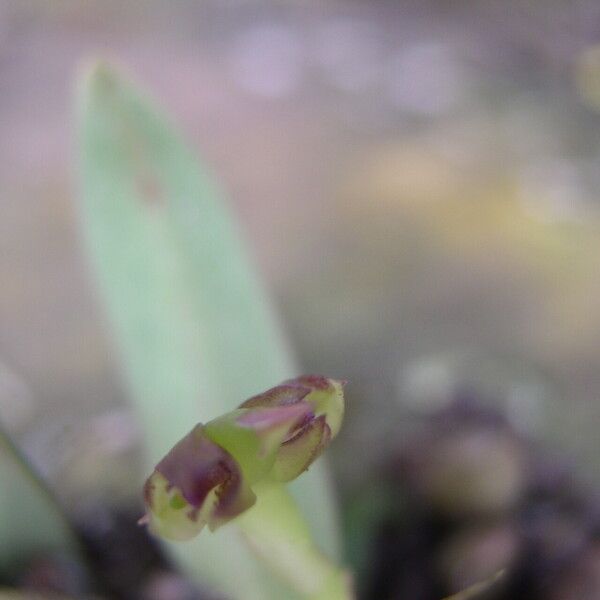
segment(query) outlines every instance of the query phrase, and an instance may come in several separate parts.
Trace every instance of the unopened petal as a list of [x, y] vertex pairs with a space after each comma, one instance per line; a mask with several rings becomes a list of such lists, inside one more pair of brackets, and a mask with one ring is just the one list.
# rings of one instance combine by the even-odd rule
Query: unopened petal
[[331, 432], [323, 415], [310, 421], [292, 438], [286, 441], [280, 448], [272, 472], [272, 478], [278, 481], [285, 482], [291, 481], [307, 470], [314, 461], [320, 455], [331, 439]]
[[269, 408], [290, 405], [301, 401], [311, 392], [311, 388], [295, 384], [281, 384], [270, 389], [262, 393], [252, 397], [240, 405], [240, 408], [254, 408], [258, 407], [265, 408]]
[[310, 393], [304, 397], [304, 401], [308, 403], [312, 406], [316, 416], [324, 415], [331, 432], [331, 438], [334, 438], [340, 430], [344, 414], [344, 397], [343, 388], [346, 382], [342, 380], [332, 379], [317, 375], [304, 375], [297, 378], [286, 381], [281, 385], [288, 386], [296, 386], [303, 390], [309, 387]]

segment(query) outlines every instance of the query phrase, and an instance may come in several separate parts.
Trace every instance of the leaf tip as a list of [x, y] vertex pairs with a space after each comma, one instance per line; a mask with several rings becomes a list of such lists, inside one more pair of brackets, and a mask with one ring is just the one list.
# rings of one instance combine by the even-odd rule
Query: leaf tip
[[116, 89], [119, 77], [118, 71], [109, 60], [103, 58], [91, 57], [82, 60], [77, 69], [76, 86], [76, 93], [81, 106], [85, 106], [89, 103], [91, 99], [110, 96]]

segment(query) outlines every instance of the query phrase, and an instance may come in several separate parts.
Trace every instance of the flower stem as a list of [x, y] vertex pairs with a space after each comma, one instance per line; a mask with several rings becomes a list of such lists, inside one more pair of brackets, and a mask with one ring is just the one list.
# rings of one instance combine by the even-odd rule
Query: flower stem
[[307, 524], [289, 493], [282, 484], [275, 482], [263, 482], [256, 490], [257, 500], [256, 505], [240, 516], [236, 522], [248, 544], [264, 563], [302, 597], [308, 600], [352, 600], [354, 596], [350, 574], [331, 562], [314, 544]]

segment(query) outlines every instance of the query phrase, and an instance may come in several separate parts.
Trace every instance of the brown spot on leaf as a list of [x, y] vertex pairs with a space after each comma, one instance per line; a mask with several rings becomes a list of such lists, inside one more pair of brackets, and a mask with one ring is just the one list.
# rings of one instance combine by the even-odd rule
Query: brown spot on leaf
[[164, 205], [166, 201], [164, 189], [157, 177], [148, 171], [138, 173], [136, 177], [136, 184], [137, 192], [142, 202], [151, 206], [160, 206]]

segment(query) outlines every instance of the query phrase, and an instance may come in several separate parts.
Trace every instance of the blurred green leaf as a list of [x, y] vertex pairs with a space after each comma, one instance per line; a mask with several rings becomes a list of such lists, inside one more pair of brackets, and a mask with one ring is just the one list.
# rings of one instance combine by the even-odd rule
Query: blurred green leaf
[[62, 552], [75, 554], [78, 550], [78, 545], [70, 525], [50, 491], [21, 454], [8, 435], [0, 427], [0, 570], [7, 572], [40, 554]]
[[[136, 403], [146, 442], [148, 471], [198, 421], [205, 422], [236, 406], [240, 401], [296, 373], [290, 353], [252, 269], [236, 229], [219, 192], [188, 149], [145, 98], [104, 64], [96, 64], [87, 70], [80, 83], [80, 141], [84, 228], [100, 289], [105, 300], [121, 352], [122, 364]], [[202, 535], [194, 541], [170, 549], [190, 573], [233, 596], [261, 600], [285, 597], [243, 543], [235, 526], [227, 526], [216, 535]], [[313, 536], [329, 557], [338, 555], [337, 522], [329, 484], [321, 462], [290, 488], [310, 523]]]
[[360, 489], [356, 489], [347, 495], [348, 499], [343, 511], [343, 524], [346, 559], [356, 580], [356, 587], [365, 594], [368, 583], [368, 575], [373, 569], [372, 561], [376, 551], [377, 537], [381, 532], [381, 524], [392, 522], [399, 526], [404, 516], [404, 508], [405, 498], [380, 477], [363, 481]]

